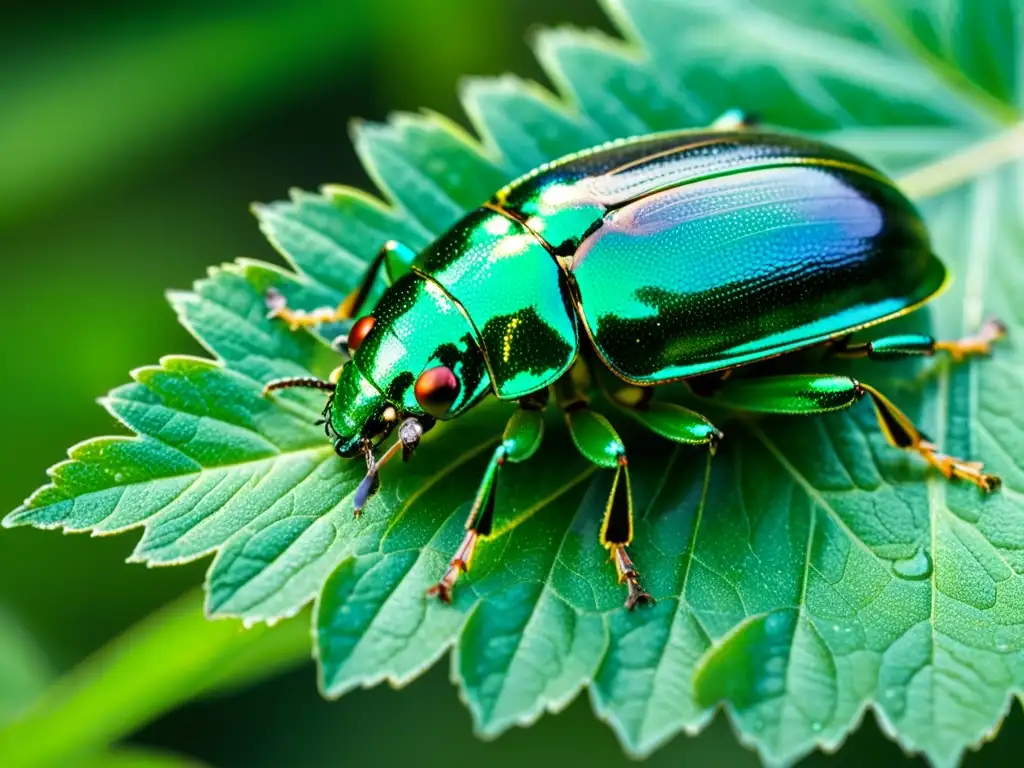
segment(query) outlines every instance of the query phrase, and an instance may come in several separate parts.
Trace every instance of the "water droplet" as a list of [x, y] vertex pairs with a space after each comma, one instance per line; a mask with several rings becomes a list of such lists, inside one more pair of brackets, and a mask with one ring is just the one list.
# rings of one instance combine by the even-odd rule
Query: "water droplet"
[[115, 473], [114, 478], [115, 482], [119, 484], [123, 482], [124, 480], [124, 475], [122, 472], [119, 472]]
[[819, 721], [813, 721], [810, 725], [812, 731], [816, 733], [820, 732], [823, 728], [823, 723]]
[[1009, 644], [1004, 642], [1000, 642], [995, 645], [996, 651], [1000, 653], [1005, 653], [1009, 652], [1010, 648]]
[[793, 623], [793, 618], [788, 611], [774, 611], [767, 616], [764, 622], [764, 630], [766, 634], [773, 635], [779, 633], [784, 633], [790, 631]]
[[902, 578], [910, 580], [922, 580], [928, 578], [932, 572], [932, 562], [930, 557], [925, 550], [919, 549], [912, 557], [895, 561], [892, 566], [895, 574]]

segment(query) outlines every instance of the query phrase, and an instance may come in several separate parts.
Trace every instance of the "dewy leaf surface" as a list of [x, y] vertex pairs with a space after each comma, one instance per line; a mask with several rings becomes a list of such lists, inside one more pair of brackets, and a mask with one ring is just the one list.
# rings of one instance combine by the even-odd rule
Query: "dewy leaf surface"
[[[630, 753], [645, 756], [678, 732], [699, 730], [723, 702], [741, 737], [771, 763], [789, 763], [816, 747], [835, 748], [870, 706], [897, 742], [943, 766], [992, 734], [1024, 683], [1024, 422], [1019, 403], [1024, 371], [1024, 128], [1024, 11], [1020, 0], [607, 0], [625, 40], [568, 29], [541, 32], [534, 45], [560, 95], [513, 77], [468, 82], [462, 98], [480, 143], [437, 115], [400, 115], [386, 125], [358, 124], [355, 145], [390, 206], [345, 187], [329, 187], [256, 209], [261, 226], [293, 271], [250, 262], [224, 266], [171, 303], [218, 362], [170, 357], [109, 396], [105, 404], [137, 437], [100, 439], [75, 447], [47, 485], [4, 522], [108, 533], [143, 527], [134, 559], [167, 564], [215, 554], [207, 585], [209, 611], [255, 623], [289, 616], [315, 598], [315, 650], [327, 696], [386, 680], [404, 684], [453, 648], [453, 672], [480, 732], [492, 735], [566, 705], [584, 689]], [[715, 458], [625, 429], [639, 514], [634, 556], [658, 605], [627, 614], [596, 535], [610, 479], [576, 457], [556, 415], [540, 454], [503, 475], [496, 534], [481, 550], [450, 608], [422, 597], [461, 537], [462, 521], [509, 406], [495, 403], [431, 433], [412, 463], [386, 469], [381, 494], [353, 521], [350, 496], [363, 469], [335, 458], [314, 421], [323, 399], [299, 392], [261, 400], [260, 385], [277, 375], [326, 375], [338, 361], [323, 337], [292, 333], [264, 316], [263, 295], [272, 286], [304, 308], [336, 303], [384, 239], [395, 238], [419, 249], [504, 182], [551, 158], [613, 137], [704, 124], [733, 106], [750, 110], [776, 126], [820, 134], [865, 156], [902, 179], [931, 222], [935, 245], [957, 280], [931, 308], [895, 325], [960, 337], [994, 314], [1008, 323], [1011, 337], [990, 360], [853, 366], [856, 376], [886, 391], [948, 452], [981, 460], [1005, 480], [1001, 492], [983, 497], [973, 488], [947, 484], [915, 459], [887, 447], [867, 406], [824, 418], [742, 420], [714, 414], [727, 436]]]

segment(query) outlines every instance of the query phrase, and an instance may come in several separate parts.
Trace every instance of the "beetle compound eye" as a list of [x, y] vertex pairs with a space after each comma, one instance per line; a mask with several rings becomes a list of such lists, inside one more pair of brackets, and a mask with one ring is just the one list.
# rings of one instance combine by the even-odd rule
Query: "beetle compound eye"
[[355, 353], [365, 338], [373, 328], [375, 323], [375, 318], [371, 316], [367, 316], [358, 320], [351, 328], [347, 338], [347, 345], [350, 356]]
[[425, 370], [418, 378], [414, 387], [415, 400], [426, 413], [436, 418], [441, 418], [447, 414], [457, 399], [460, 389], [460, 384], [454, 373], [448, 367], [441, 366]]

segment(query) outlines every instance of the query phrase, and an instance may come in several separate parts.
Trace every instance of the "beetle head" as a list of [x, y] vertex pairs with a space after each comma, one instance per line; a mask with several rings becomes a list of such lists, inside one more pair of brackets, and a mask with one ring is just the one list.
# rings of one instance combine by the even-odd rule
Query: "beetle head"
[[[440, 419], [452, 419], [482, 400], [491, 388], [485, 358], [476, 340], [476, 333], [458, 305], [434, 282], [417, 274], [408, 274], [389, 287], [371, 314], [356, 320], [348, 336], [350, 358], [328, 381], [313, 379], [284, 379], [267, 385], [267, 392], [293, 386], [313, 387], [330, 392], [322, 422], [337, 454], [349, 458], [364, 454], [369, 468], [365, 479], [355, 494], [355, 508], [359, 510], [376, 486], [377, 473], [383, 463], [401, 451], [406, 458], [418, 444], [420, 437]], [[377, 460], [373, 450], [397, 428], [399, 439]]]
[[[371, 314], [356, 321], [349, 336], [349, 351], [352, 358], [342, 372], [335, 401], [338, 434], [349, 434], [356, 424], [390, 415], [385, 409], [390, 405], [397, 420], [412, 417], [432, 424], [433, 420], [454, 418], [480, 401], [491, 388], [484, 356], [476, 340], [476, 333], [462, 311], [436, 283], [417, 274], [409, 274], [399, 280], [386, 291]], [[385, 405], [371, 406], [374, 391]], [[349, 433], [342, 432], [342, 422], [347, 422]]]
[[323, 414], [325, 430], [332, 441], [336, 452], [342, 457], [352, 457], [370, 449], [374, 441], [386, 438], [393, 428], [398, 418], [398, 412], [369, 381], [353, 363], [349, 362], [340, 369], [334, 391], [329, 398]]

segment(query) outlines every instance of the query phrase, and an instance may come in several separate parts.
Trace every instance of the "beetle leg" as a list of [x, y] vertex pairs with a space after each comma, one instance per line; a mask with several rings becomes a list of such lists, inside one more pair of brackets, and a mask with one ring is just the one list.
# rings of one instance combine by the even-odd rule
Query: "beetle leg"
[[909, 418], [876, 389], [847, 376], [827, 374], [798, 374], [745, 379], [734, 379], [726, 383], [716, 394], [715, 398], [724, 404], [743, 410], [755, 412], [783, 414], [818, 414], [849, 408], [867, 394], [871, 399], [882, 431], [888, 442], [895, 447], [917, 453], [949, 479], [957, 478], [969, 481], [986, 491], [994, 490], [1000, 483], [998, 476], [982, 473], [982, 463], [961, 460], [939, 452], [938, 447], [919, 431]]
[[300, 328], [314, 328], [326, 323], [338, 322], [356, 317], [365, 305], [378, 275], [383, 267], [385, 280], [389, 285], [408, 272], [416, 254], [408, 247], [394, 241], [387, 241], [371, 261], [355, 289], [336, 307], [323, 307], [308, 311], [289, 308], [283, 294], [274, 289], [267, 290], [266, 301], [269, 318], [279, 318], [288, 323], [290, 329], [294, 331]]
[[991, 353], [991, 344], [1006, 336], [1006, 327], [1000, 320], [990, 319], [984, 323], [976, 333], [954, 341], [935, 340], [931, 335], [909, 334], [887, 336], [876, 340], [853, 344], [841, 342], [830, 353], [839, 357], [866, 357], [873, 360], [882, 361], [892, 360], [921, 355], [929, 356], [941, 351], [948, 353], [954, 361], [960, 361], [971, 355], [987, 355]]
[[489, 536], [492, 532], [498, 474], [506, 461], [521, 462], [531, 457], [540, 446], [543, 435], [543, 421], [542, 412], [545, 402], [544, 398], [529, 398], [522, 401], [520, 407], [508, 421], [501, 442], [493, 453], [465, 524], [466, 533], [438, 583], [428, 589], [428, 595], [435, 595], [444, 602], [450, 602], [452, 590], [460, 574], [468, 571], [478, 540]]
[[711, 123], [711, 128], [715, 130], [730, 131], [755, 128], [759, 126], [760, 121], [753, 115], [741, 109], [734, 108], [728, 110]]
[[996, 318], [987, 320], [976, 333], [955, 341], [937, 341], [934, 349], [948, 352], [954, 361], [959, 361], [970, 355], [986, 355], [991, 354], [991, 343], [1005, 337], [1007, 333], [1007, 326]]
[[676, 404], [664, 402], [653, 399], [653, 388], [627, 385], [609, 393], [610, 399], [625, 412], [649, 430], [673, 442], [691, 445], [707, 445], [710, 451], [714, 452], [723, 435], [706, 417], [692, 410]]
[[565, 416], [574, 443], [583, 456], [598, 466], [615, 470], [611, 491], [606, 504], [600, 534], [601, 544], [609, 550], [617, 572], [620, 583], [625, 582], [628, 590], [625, 606], [630, 611], [639, 604], [654, 603], [653, 597], [641, 587], [638, 572], [626, 550], [633, 537], [633, 512], [630, 479], [625, 448], [621, 440], [607, 419], [589, 408], [584, 400], [579, 400], [566, 407]]
[[917, 452], [948, 479], [959, 478], [973, 483], [985, 491], [994, 491], [1001, 483], [999, 476], [982, 473], [983, 466], [981, 462], [965, 461], [939, 452], [938, 448], [917, 429], [907, 416], [877, 390], [867, 385], [861, 384], [862, 389], [871, 397], [882, 430], [890, 444], [896, 447]]

